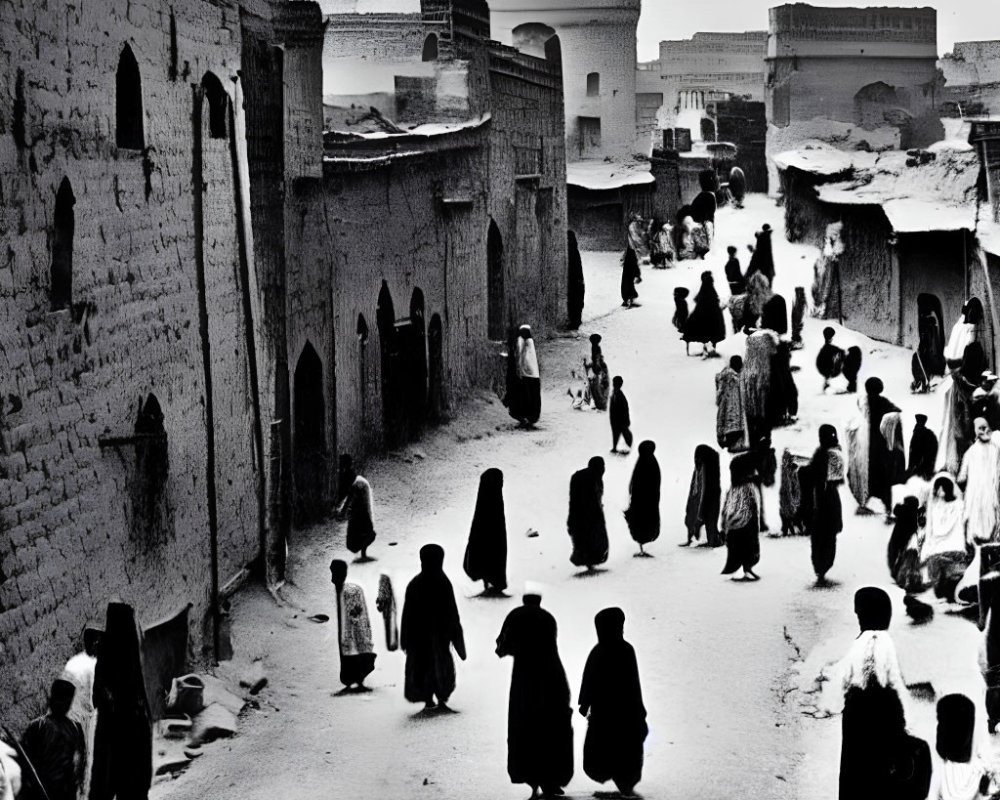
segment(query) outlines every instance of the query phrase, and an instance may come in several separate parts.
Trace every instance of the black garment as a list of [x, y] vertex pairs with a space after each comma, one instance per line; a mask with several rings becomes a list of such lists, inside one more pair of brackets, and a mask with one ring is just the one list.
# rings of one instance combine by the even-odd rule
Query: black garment
[[349, 512], [345, 544], [350, 553], [358, 553], [368, 548], [377, 539], [369, 507], [370, 498], [366, 496], [364, 489], [353, 484], [350, 491]]
[[376, 653], [363, 653], [351, 655], [340, 655], [340, 670], [339, 677], [342, 684], [347, 687], [363, 683], [364, 679], [375, 670]]
[[573, 544], [573, 549], [570, 560], [573, 565], [591, 567], [604, 563], [608, 559], [609, 544], [604, 515], [602, 499], [603, 495], [603, 479], [589, 466], [573, 474], [570, 484], [569, 511], [567, 522], [568, 531]]
[[807, 307], [804, 289], [801, 287], [797, 287], [791, 313], [791, 339], [793, 343], [802, 343], [801, 335], [804, 323], [804, 318]]
[[821, 347], [816, 359], [816, 367], [818, 371], [826, 380], [830, 380], [840, 375], [843, 368], [846, 353], [840, 348], [828, 341]]
[[[899, 468], [896, 455], [891, 453], [880, 429], [881, 421], [885, 414], [901, 410], [880, 394], [868, 394], [869, 418], [869, 496], [882, 500], [887, 512], [891, 506], [891, 488], [897, 477], [897, 472], [901, 474], [905, 472], [905, 463]], [[904, 457], [899, 453], [899, 457]]]
[[512, 334], [508, 337], [507, 348], [506, 379], [506, 391], [504, 402], [510, 416], [519, 422], [524, 418], [524, 412], [523, 391], [517, 367], [517, 334]]
[[811, 554], [814, 571], [817, 577], [823, 577], [834, 564], [836, 554], [837, 536], [843, 529], [842, 507], [839, 492], [840, 481], [829, 481], [828, 476], [829, 450], [820, 446], [814, 454], [808, 469], [808, 479], [811, 498], [811, 514], [809, 528], [811, 539]]
[[734, 256], [729, 258], [725, 266], [725, 274], [732, 295], [744, 294], [746, 291], [746, 283], [741, 268], [739, 260]]
[[520, 379], [521, 389], [521, 401], [523, 418], [530, 424], [536, 423], [540, 417], [541, 401], [541, 397], [540, 378], [535, 378], [525, 377]]
[[627, 446], [631, 447], [633, 438], [630, 428], [629, 404], [626, 395], [619, 389], [614, 389], [609, 402], [609, 417], [613, 438], [613, 448], [617, 448], [619, 437], [624, 437]]
[[400, 646], [406, 653], [404, 695], [409, 702], [431, 702], [435, 696], [444, 704], [454, 691], [456, 682], [455, 667], [450, 648], [454, 646], [460, 657], [465, 655], [464, 636], [452, 585], [443, 570], [443, 551], [435, 545], [422, 547], [421, 554], [422, 567], [420, 574], [411, 580], [406, 590], [400, 629]]
[[[21, 747], [37, 773], [50, 800], [76, 800], [78, 788], [78, 776], [82, 776], [85, 753], [84, 735], [80, 724], [63, 716], [57, 716], [51, 712], [30, 722], [21, 740]], [[24, 800], [41, 800], [44, 796], [34, 780], [30, 770], [22, 766], [23, 788], [18, 797]]]
[[843, 373], [847, 381], [847, 391], [854, 394], [857, 390], [857, 379], [862, 363], [862, 352], [859, 346], [851, 346], [848, 350], [844, 359], [843, 366]]
[[979, 588], [980, 618], [980, 627], [985, 629], [985, 670], [983, 674], [986, 685], [986, 709], [991, 732], [1000, 724], [1000, 578], [992, 578], [980, 579]]
[[761, 327], [772, 330], [780, 336], [786, 334], [788, 330], [788, 318], [786, 302], [782, 296], [777, 294], [773, 294], [763, 307], [761, 319]]
[[714, 283], [709, 276], [702, 279], [701, 287], [695, 298], [695, 307], [685, 325], [683, 339], [687, 342], [697, 342], [706, 343], [710, 342], [714, 345], [726, 338], [725, 325], [718, 294], [714, 287]]
[[618, 609], [605, 609], [596, 616], [598, 643], [588, 656], [580, 689], [579, 704], [581, 712], [590, 714], [584, 748], [584, 772], [593, 780], [601, 784], [611, 779], [623, 793], [631, 790], [641, 779], [643, 760], [643, 744], [648, 732], [635, 651], [623, 637], [624, 614]]
[[710, 191], [701, 191], [694, 199], [691, 204], [691, 215], [694, 221], [702, 224], [706, 222], [714, 223], [717, 206], [717, 201], [714, 193]]
[[772, 285], [775, 274], [771, 236], [772, 232], [769, 228], [756, 233], [756, 244], [746, 275], [747, 280], [755, 272], [759, 271], [766, 276]]
[[743, 171], [740, 167], [734, 166], [730, 172], [728, 182], [729, 189], [737, 207], [741, 207], [744, 199], [746, 195], [747, 187], [745, 175]]
[[909, 449], [909, 463], [906, 472], [906, 478], [917, 475], [926, 480], [930, 480], [935, 473], [935, 466], [938, 450], [938, 440], [934, 432], [927, 428], [925, 418], [917, 421], [911, 437]]
[[687, 301], [689, 290], [683, 287], [674, 288], [674, 295], [675, 311], [672, 322], [679, 332], [684, 333], [689, 317], [689, 309]]
[[582, 319], [582, 313], [584, 306], [585, 290], [584, 271], [575, 233], [568, 230], [568, 274], [567, 297], [568, 326], [571, 331], [580, 327]]
[[790, 419], [797, 416], [798, 408], [798, 393], [791, 367], [791, 351], [790, 344], [785, 341], [779, 341], [775, 354], [771, 357], [771, 378], [767, 393], [766, 408], [768, 425], [772, 428], [780, 426]]
[[146, 800], [152, 782], [152, 717], [144, 680], [141, 646], [142, 637], [132, 607], [121, 603], [109, 603], [107, 611], [106, 625], [96, 666], [93, 695], [97, 716], [90, 796], [90, 800], [111, 800], [117, 798]]
[[631, 537], [641, 546], [656, 540], [660, 532], [660, 511], [661, 471], [654, 453], [655, 447], [652, 442], [644, 442], [639, 445], [639, 454], [629, 486], [630, 502], [625, 514]]
[[490, 468], [481, 475], [476, 504], [463, 564], [463, 568], [472, 581], [484, 581], [497, 591], [507, 588], [506, 568], [507, 556], [507, 535], [503, 494], [503, 473], [500, 469]]
[[633, 248], [629, 246], [625, 252], [622, 264], [621, 288], [621, 295], [623, 302], [629, 303], [638, 297], [638, 293], [635, 287], [636, 280], [641, 280], [641, 273], [639, 267], [638, 258]]
[[574, 771], [572, 717], [570, 689], [558, 652], [556, 621], [551, 614], [526, 597], [525, 605], [512, 611], [505, 620], [497, 641], [496, 654], [501, 657], [512, 656], [514, 660], [509, 698], [508, 723], [508, 772], [511, 782], [551, 788], [562, 788], [570, 782]]
[[706, 533], [706, 544], [711, 547], [719, 547], [725, 543], [718, 526], [721, 498], [720, 469], [719, 454], [715, 449], [703, 444], [696, 447], [694, 455], [694, 466], [686, 508], [685, 523], [688, 534], [688, 543], [700, 539], [700, 530], [704, 526]]
[[337, 482], [338, 496], [337, 501], [338, 505], [346, 499], [357, 476], [357, 472], [353, 464], [351, 457], [345, 454], [341, 456], [338, 471], [338, 484]]
[[894, 582], [909, 593], [919, 591], [923, 588], [918, 552], [907, 549], [919, 526], [919, 509], [917, 499], [911, 496], [904, 498], [902, 503], [896, 505], [893, 512], [895, 518], [894, 525], [887, 547], [887, 561], [890, 574]]
[[839, 800], [924, 800], [929, 790], [931, 771], [930, 753], [926, 743], [907, 734], [899, 699], [894, 689], [882, 687], [876, 684], [864, 689], [853, 687], [846, 693], [842, 724], [843, 735], [839, 787]]

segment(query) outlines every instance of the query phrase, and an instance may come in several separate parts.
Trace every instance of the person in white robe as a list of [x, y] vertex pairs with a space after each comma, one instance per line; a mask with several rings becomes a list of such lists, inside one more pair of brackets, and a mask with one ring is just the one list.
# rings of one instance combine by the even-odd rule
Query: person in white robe
[[992, 435], [987, 421], [980, 417], [974, 421], [975, 440], [963, 458], [957, 482], [965, 491], [965, 512], [970, 539], [979, 544], [995, 541], [1000, 520], [1000, 446], [996, 437]]
[[84, 774], [79, 789], [78, 797], [82, 800], [88, 800], [93, 763], [93, 749], [97, 720], [97, 714], [93, 701], [93, 690], [97, 661], [97, 657], [102, 631], [96, 626], [88, 625], [83, 632], [83, 641], [84, 649], [70, 658], [65, 666], [61, 677], [73, 683], [76, 690], [67, 717], [80, 724], [84, 734], [85, 754]]

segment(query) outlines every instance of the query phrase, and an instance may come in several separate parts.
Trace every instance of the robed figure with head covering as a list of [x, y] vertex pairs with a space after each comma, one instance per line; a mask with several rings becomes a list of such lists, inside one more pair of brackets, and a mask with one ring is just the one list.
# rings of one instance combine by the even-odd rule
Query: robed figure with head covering
[[146, 799], [152, 782], [152, 717], [144, 679], [142, 652], [142, 636], [133, 609], [126, 604], [114, 602], [108, 605], [105, 629], [97, 662], [94, 681], [94, 700], [97, 716], [90, 800], [110, 800], [117, 798]]
[[590, 359], [583, 359], [592, 403], [597, 410], [606, 410], [608, 405], [611, 383], [608, 365], [603, 355], [601, 344], [602, 338], [600, 334], [594, 333], [589, 338], [591, 349]]
[[335, 559], [330, 562], [331, 582], [335, 587], [338, 612], [338, 638], [340, 661], [340, 681], [347, 689], [356, 686], [358, 690], [367, 691], [363, 681], [374, 670], [376, 657], [367, 605], [363, 590], [358, 584], [347, 582], [348, 568], [346, 561]]
[[934, 800], [977, 800], [981, 798], [994, 797], [998, 787], [996, 766], [984, 757], [976, 745], [975, 736], [975, 703], [963, 694], [948, 694], [937, 702], [937, 718], [936, 749], [941, 761], [930, 780], [930, 797]]
[[849, 460], [848, 477], [851, 490], [860, 508], [867, 509], [868, 498], [874, 497], [883, 501], [887, 516], [891, 511], [892, 467], [895, 463], [895, 454], [891, 453], [882, 431], [882, 419], [887, 413], [900, 411], [897, 407], [882, 395], [883, 382], [874, 376], [865, 382], [865, 395], [858, 400], [859, 416], [848, 429], [848, 442]]
[[517, 371], [520, 383], [522, 422], [528, 425], [534, 425], [539, 420], [541, 405], [540, 374], [538, 360], [534, 341], [532, 337], [530, 326], [522, 325], [519, 330], [519, 336], [517, 342]]
[[843, 530], [842, 509], [838, 488], [843, 484], [845, 467], [836, 429], [830, 425], [821, 425], [819, 432], [819, 446], [815, 452], [808, 468], [810, 487], [812, 493], [811, 516], [808, 527], [811, 538], [811, 550], [812, 564], [818, 582], [823, 582], [836, 557], [837, 535]]
[[745, 571], [742, 580], [760, 580], [752, 568], [760, 561], [760, 542], [759, 537], [762, 525], [762, 497], [760, 488], [757, 483], [757, 457], [749, 453], [736, 456], [730, 463], [731, 485], [726, 495], [721, 514], [722, 526], [727, 548], [727, 559], [722, 574], [731, 575], [741, 568]]
[[363, 477], [359, 475], [355, 479], [351, 487], [348, 499], [348, 521], [346, 539], [346, 548], [353, 553], [360, 553], [361, 560], [367, 560], [367, 548], [375, 542], [376, 534], [373, 523], [373, 503], [372, 490], [369, 482]]
[[638, 457], [629, 486], [630, 503], [625, 515], [631, 537], [640, 546], [639, 555], [646, 556], [643, 546], [657, 540], [660, 532], [660, 506], [661, 472], [655, 453], [656, 446], [654, 442], [647, 440], [640, 443], [638, 450]]
[[[704, 271], [701, 277], [701, 286], [694, 300], [695, 306], [686, 323], [682, 337], [685, 342], [699, 342], [703, 344], [703, 355], [708, 356], [716, 353], [715, 345], [726, 338], [725, 327], [719, 297], [714, 285], [714, 279], [710, 271]], [[712, 346], [711, 352], [707, 346], [710, 342]]]
[[953, 600], [956, 587], [963, 577], [972, 559], [973, 544], [967, 534], [964, 507], [964, 503], [950, 474], [943, 472], [934, 478], [933, 488], [927, 503], [926, 520], [921, 548], [921, 563], [926, 568], [928, 577], [937, 597]]
[[472, 581], [483, 581], [485, 592], [501, 593], [507, 586], [506, 568], [507, 556], [507, 536], [503, 492], [503, 472], [496, 468], [491, 468], [482, 473], [463, 566], [466, 573]]
[[769, 284], [773, 284], [775, 273], [772, 240], [771, 241], [772, 231], [770, 224], [764, 224], [761, 231], [755, 233], [756, 243], [746, 275], [748, 280], [752, 274], [759, 272], [767, 278]]
[[580, 713], [588, 719], [588, 728], [584, 746], [584, 772], [599, 784], [612, 780], [622, 795], [629, 796], [641, 779], [643, 760], [643, 746], [648, 730], [635, 652], [631, 644], [624, 640], [623, 632], [625, 616], [621, 608], [606, 608], [595, 616], [598, 643], [588, 657], [584, 671], [579, 698]]
[[636, 283], [641, 281], [641, 274], [637, 255], [633, 247], [628, 246], [622, 258], [622, 271], [620, 287], [623, 307], [630, 308], [638, 297], [638, 293], [635, 287]]
[[915, 475], [928, 481], [934, 475], [938, 449], [938, 440], [936, 435], [926, 426], [927, 416], [923, 414], [915, 414], [916, 423], [911, 436], [909, 447], [909, 459], [905, 476], [909, 478]]
[[570, 483], [569, 508], [567, 527], [573, 546], [570, 559], [572, 564], [590, 569], [608, 560], [609, 544], [603, 508], [603, 478], [605, 467], [603, 457], [593, 457], [585, 468], [574, 473]]
[[718, 445], [732, 453], [746, 451], [749, 447], [749, 431], [742, 384], [739, 377], [744, 365], [742, 357], [732, 356], [728, 365], [715, 376], [716, 389], [717, 423], [716, 429]]
[[690, 546], [699, 539], [702, 526], [706, 531], [706, 547], [719, 547], [725, 542], [720, 534], [718, 524], [721, 495], [719, 454], [711, 447], [702, 443], [696, 447], [694, 454], [694, 465], [685, 514], [685, 526], [687, 530], [687, 540], [679, 546]]
[[582, 320], [582, 312], [584, 307], [585, 289], [584, 272], [576, 235], [573, 231], [567, 231], [568, 243], [568, 276], [567, 295], [568, 329], [574, 330], [580, 327]]
[[540, 786], [544, 797], [557, 797], [572, 778], [574, 767], [572, 717], [570, 689], [557, 647], [557, 625], [554, 617], [541, 607], [540, 591], [528, 585], [525, 591], [522, 606], [510, 612], [504, 622], [497, 641], [496, 653], [500, 657], [511, 656], [514, 660], [508, 705], [508, 772], [511, 782], [531, 785], [533, 798]]
[[974, 422], [974, 431], [976, 438], [964, 454], [957, 481], [965, 493], [965, 512], [969, 536], [977, 545], [997, 540], [1000, 527], [1000, 448], [985, 419], [977, 418]]
[[451, 653], [451, 646], [464, 662], [466, 655], [464, 636], [452, 585], [443, 570], [444, 550], [437, 544], [428, 544], [420, 549], [421, 573], [411, 580], [406, 590], [401, 622], [400, 645], [406, 654], [404, 697], [411, 702], [424, 702], [427, 709], [433, 708], [435, 696], [443, 709], [455, 688], [456, 679], [454, 662]]

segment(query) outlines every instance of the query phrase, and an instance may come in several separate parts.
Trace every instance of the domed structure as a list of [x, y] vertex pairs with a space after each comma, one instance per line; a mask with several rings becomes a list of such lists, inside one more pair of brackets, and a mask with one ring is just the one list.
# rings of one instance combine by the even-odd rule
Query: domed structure
[[595, 158], [618, 158], [636, 151], [636, 97], [635, 93], [636, 33], [641, 7], [641, 0], [588, 0], [587, 8], [580, 8], [577, 0], [490, 0], [492, 38], [543, 58], [553, 53], [553, 37], [561, 50], [563, 70], [566, 113], [567, 159], [574, 161]]

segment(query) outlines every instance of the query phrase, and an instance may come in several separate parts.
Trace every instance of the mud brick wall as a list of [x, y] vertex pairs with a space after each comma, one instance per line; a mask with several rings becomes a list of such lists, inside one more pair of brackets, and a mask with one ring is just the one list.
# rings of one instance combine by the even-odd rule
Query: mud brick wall
[[[199, 331], [194, 178], [195, 141], [202, 138], [202, 231], [214, 404], [220, 540], [224, 573], [235, 570], [255, 552], [258, 536], [250, 415], [246, 398], [247, 365], [232, 164], [228, 141], [209, 138], [207, 109], [200, 134], [192, 130], [193, 88], [211, 70], [230, 94], [240, 61], [239, 8], [223, 0], [119, 0], [60, 6], [0, 0], [0, 227], [0, 459], [0, 691], [8, 723], [17, 727], [43, 707], [47, 684], [77, 647], [81, 628], [89, 618], [102, 618], [106, 602], [115, 594], [136, 607], [141, 623], [152, 624], [193, 602], [193, 622], [207, 609], [210, 582], [206, 486], [206, 388]], [[100, 449], [99, 435], [127, 436], [134, 431], [140, 404], [152, 393], [163, 410], [169, 472], [160, 486], [146, 486], [134, 446]], [[56, 192], [65, 177], [75, 197], [71, 308], [50, 311], [50, 265]], [[115, 143], [116, 67], [125, 42], [133, 49], [141, 76], [145, 152], [120, 150]], [[142, 493], [156, 489], [155, 514], [141, 513]]]

